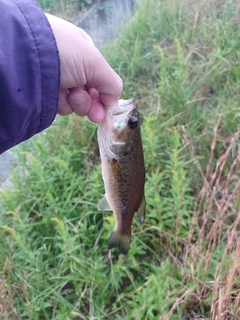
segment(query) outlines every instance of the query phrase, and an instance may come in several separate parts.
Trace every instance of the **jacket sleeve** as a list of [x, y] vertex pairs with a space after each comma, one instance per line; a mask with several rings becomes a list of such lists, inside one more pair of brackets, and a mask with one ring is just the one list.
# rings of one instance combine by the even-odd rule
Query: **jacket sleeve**
[[50, 26], [43, 12], [34, 0], [0, 0], [0, 10], [1, 14], [0, 23], [0, 153], [29, 138], [35, 134], [50, 126], [56, 115], [59, 88], [60, 74], [60, 64], [58, 51], [54, 36]]

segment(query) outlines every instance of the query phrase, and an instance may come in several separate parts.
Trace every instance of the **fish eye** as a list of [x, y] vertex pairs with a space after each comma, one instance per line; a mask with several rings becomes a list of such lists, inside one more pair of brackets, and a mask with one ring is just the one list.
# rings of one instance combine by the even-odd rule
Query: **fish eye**
[[128, 122], [128, 125], [130, 129], [135, 129], [138, 125], [138, 118], [133, 116], [133, 117], [130, 118]]

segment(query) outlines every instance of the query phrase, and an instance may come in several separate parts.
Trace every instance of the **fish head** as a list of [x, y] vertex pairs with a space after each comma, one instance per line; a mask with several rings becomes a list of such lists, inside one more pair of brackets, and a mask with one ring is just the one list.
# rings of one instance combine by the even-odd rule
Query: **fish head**
[[98, 138], [100, 147], [100, 151], [103, 150], [105, 154], [108, 158], [117, 160], [127, 155], [131, 154], [134, 149], [136, 149], [136, 144], [141, 144], [140, 125], [140, 121], [139, 112], [135, 104], [134, 98], [127, 100], [119, 100], [119, 105], [111, 107], [106, 107], [106, 115], [104, 120], [100, 124], [98, 132]]
[[134, 140], [134, 136], [136, 135], [136, 131], [138, 131], [140, 123], [139, 114], [137, 107], [136, 107], [134, 99], [130, 99], [128, 100], [120, 100], [118, 105], [107, 109], [106, 121], [106, 125], [108, 130], [108, 134], [112, 136], [112, 140], [120, 142], [125, 142], [130, 140]]

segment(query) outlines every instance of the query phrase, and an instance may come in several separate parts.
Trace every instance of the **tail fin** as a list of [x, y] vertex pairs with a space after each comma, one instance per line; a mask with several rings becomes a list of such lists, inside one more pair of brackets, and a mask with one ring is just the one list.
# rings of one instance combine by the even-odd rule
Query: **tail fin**
[[109, 249], [115, 248], [119, 248], [120, 252], [124, 255], [125, 255], [128, 253], [130, 245], [130, 236], [124, 236], [120, 234], [113, 230], [109, 239], [108, 245]]

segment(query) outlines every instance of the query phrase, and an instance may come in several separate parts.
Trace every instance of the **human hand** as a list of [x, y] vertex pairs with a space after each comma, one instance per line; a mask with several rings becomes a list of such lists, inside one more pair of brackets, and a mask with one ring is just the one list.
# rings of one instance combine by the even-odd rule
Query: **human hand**
[[117, 105], [122, 89], [122, 80], [110, 66], [100, 52], [94, 45], [92, 40], [85, 31], [66, 21], [51, 15], [45, 14], [50, 24], [56, 40], [60, 58], [60, 69], [61, 69], [58, 111], [59, 115], [66, 115], [74, 112], [80, 116], [88, 115], [89, 119], [94, 122], [101, 121], [105, 116], [105, 111], [104, 106], [109, 106]]

